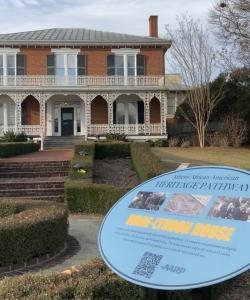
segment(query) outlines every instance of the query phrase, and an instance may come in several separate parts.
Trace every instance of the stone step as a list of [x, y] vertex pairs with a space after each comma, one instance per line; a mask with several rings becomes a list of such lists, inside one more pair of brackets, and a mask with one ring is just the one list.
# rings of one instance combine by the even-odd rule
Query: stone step
[[18, 162], [4, 161], [0, 161], [0, 168], [8, 167], [6, 168], [13, 167], [66, 167], [70, 166], [70, 161], [53, 161], [29, 162]]
[[64, 202], [64, 195], [62, 194], [58, 194], [60, 195], [49, 195], [43, 196], [45, 195], [37, 196], [18, 196], [4, 197], [0, 197], [0, 199], [9, 200], [38, 200], [51, 201], [60, 202]]
[[0, 197], [14, 197], [33, 196], [37, 197], [42, 196], [64, 196], [64, 188], [53, 188], [47, 189], [42, 188], [38, 189], [10, 189], [0, 190]]
[[69, 170], [64, 170], [66, 171], [60, 170], [59, 171], [53, 170], [45, 170], [41, 172], [38, 171], [40, 170], [34, 170], [30, 172], [28, 170], [24, 171], [20, 170], [16, 171], [6, 170], [7, 171], [0, 170], [0, 178], [32, 178], [51, 177], [65, 177], [69, 175]]

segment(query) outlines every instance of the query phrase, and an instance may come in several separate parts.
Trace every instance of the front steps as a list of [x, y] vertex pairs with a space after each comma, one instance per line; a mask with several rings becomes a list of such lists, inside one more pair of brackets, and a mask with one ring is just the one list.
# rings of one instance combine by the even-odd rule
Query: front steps
[[64, 201], [64, 184], [70, 169], [70, 161], [46, 161], [44, 162], [0, 162], [0, 197], [17, 198], [21, 198], [39, 200]]
[[74, 148], [75, 145], [82, 144], [85, 140], [85, 136], [47, 136], [44, 140], [44, 149], [63, 148], [67, 148], [69, 149]]

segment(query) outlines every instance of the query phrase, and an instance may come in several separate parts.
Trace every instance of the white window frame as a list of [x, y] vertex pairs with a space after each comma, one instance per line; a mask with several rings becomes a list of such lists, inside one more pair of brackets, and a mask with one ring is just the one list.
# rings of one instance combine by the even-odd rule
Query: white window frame
[[[166, 105], [167, 109], [167, 117], [172, 118], [173, 118], [173, 117], [175, 114], [177, 109], [177, 105], [178, 97], [177, 93], [173, 94], [171, 94], [167, 96], [167, 100], [165, 101], [167, 101]], [[169, 109], [168, 100], [169, 97], [173, 97], [174, 99], [174, 113], [172, 114], [169, 113], [169, 111], [168, 107]]]
[[[75, 76], [77, 76], [77, 56], [80, 52], [80, 49], [74, 49], [62, 48], [60, 49], [54, 49], [50, 50], [56, 55], [63, 55], [64, 59], [64, 76], [67, 77], [68, 77], [68, 61], [67, 56], [70, 55], [75, 55], [75, 60], [76, 72]], [[56, 66], [55, 67], [56, 69]]]
[[4, 56], [3, 57], [3, 75], [4, 77], [9, 76], [11, 75], [7, 75], [7, 55], [14, 55], [14, 72], [15, 74], [12, 76], [16, 76], [16, 61], [17, 61], [16, 56], [19, 51], [20, 53], [20, 49], [18, 48], [12, 49], [14, 48], [0, 48], [0, 55]]
[[136, 55], [140, 53], [140, 49], [134, 49], [125, 48], [121, 49], [112, 49], [111, 52], [115, 55], [123, 56], [123, 60], [124, 76], [126, 78], [128, 78], [128, 57], [129, 55], [134, 56], [135, 62], [135, 78], [137, 75], [137, 62]]

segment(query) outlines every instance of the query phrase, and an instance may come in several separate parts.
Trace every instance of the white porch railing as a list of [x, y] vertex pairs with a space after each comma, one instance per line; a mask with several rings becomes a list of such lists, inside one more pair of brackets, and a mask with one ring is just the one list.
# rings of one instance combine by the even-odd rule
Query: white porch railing
[[93, 124], [88, 126], [87, 131], [88, 135], [93, 136], [104, 135], [108, 133], [117, 134], [136, 135], [157, 134], [161, 134], [161, 124], [151, 124], [150, 127], [150, 132], [146, 132], [146, 128], [145, 124], [114, 124], [110, 125], [106, 124]]
[[152, 86], [150, 87], [159, 86], [164, 86], [165, 84], [164, 76], [130, 76], [126, 77], [122, 76], [57, 76], [43, 75], [38, 76], [31, 75], [23, 76], [0, 76], [0, 86], [42, 86], [46, 87], [57, 86], [74, 86], [89, 87], [112, 86]]
[[[22, 125], [22, 126], [18, 128], [18, 132], [24, 132], [26, 135], [31, 136], [40, 136], [41, 134], [41, 130], [40, 125]], [[3, 136], [5, 132], [10, 131], [16, 131], [15, 126], [9, 126], [6, 128], [5, 128], [2, 126], [0, 126], [0, 136]]]

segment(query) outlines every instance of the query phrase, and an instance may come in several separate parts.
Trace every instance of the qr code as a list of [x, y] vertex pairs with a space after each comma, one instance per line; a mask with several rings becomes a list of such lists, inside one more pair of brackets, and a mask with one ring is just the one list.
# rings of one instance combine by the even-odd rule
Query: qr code
[[158, 255], [153, 253], [147, 252], [145, 252], [139, 263], [134, 270], [133, 273], [134, 274], [142, 276], [146, 278], [151, 278], [155, 270], [155, 269], [160, 262], [163, 257], [163, 255]]

